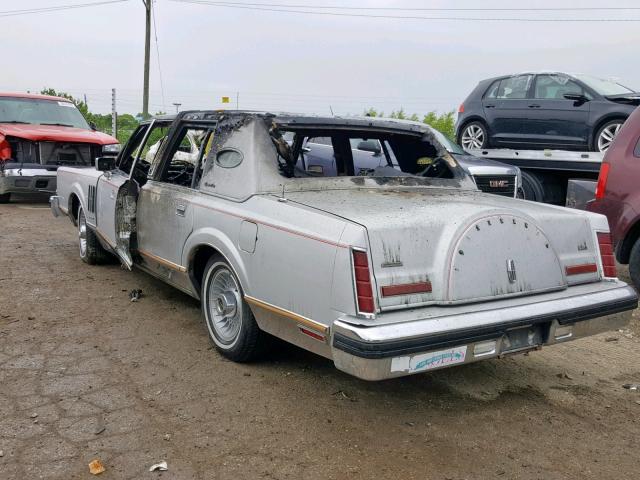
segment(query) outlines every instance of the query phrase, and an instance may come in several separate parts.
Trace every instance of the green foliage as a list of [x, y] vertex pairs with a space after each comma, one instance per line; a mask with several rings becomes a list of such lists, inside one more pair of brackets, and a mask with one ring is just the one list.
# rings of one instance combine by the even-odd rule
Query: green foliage
[[[429, 112], [423, 116], [422, 121], [418, 115], [414, 113], [409, 116], [402, 107], [397, 111], [392, 111], [389, 118], [417, 121], [421, 121], [439, 131], [445, 135], [453, 141], [455, 141], [455, 112], [451, 111], [441, 114], [434, 111]], [[377, 117], [383, 117], [385, 116], [383, 112], [379, 112], [373, 108], [370, 108], [364, 111], [364, 116]]]

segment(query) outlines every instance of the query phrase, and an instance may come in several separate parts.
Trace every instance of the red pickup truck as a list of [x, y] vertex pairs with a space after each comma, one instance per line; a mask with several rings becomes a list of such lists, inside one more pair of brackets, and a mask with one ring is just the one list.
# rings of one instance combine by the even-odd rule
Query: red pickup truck
[[41, 95], [18, 93], [0, 93], [0, 203], [8, 202], [12, 193], [25, 192], [56, 192], [56, 171], [59, 166], [92, 166], [96, 157], [113, 150], [117, 151], [117, 141], [114, 137], [94, 130], [71, 101], [65, 98]]
[[631, 278], [636, 287], [640, 290], [640, 106], [631, 115], [624, 124], [605, 155], [602, 163], [596, 188], [595, 199], [587, 204], [587, 210], [606, 215], [609, 221], [613, 242], [611, 252], [601, 252], [602, 254], [615, 255], [616, 260], [622, 264], [628, 264]]

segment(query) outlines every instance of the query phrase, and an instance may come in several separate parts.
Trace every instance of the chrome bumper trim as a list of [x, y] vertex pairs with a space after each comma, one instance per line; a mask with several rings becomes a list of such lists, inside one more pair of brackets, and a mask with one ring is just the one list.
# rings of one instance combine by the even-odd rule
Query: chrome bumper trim
[[[465, 346], [470, 352], [462, 363], [514, 353], [505, 344], [509, 331], [528, 328], [532, 329], [539, 328], [543, 333], [542, 339], [530, 348], [559, 343], [588, 336], [624, 326], [630, 320], [632, 312], [638, 305], [638, 296], [634, 289], [621, 282], [615, 282], [612, 288], [572, 297], [509, 307], [494, 310], [472, 311], [465, 314], [459, 313], [443, 318], [427, 318], [404, 323], [397, 323], [375, 326], [355, 325], [339, 320], [334, 323], [332, 330], [332, 356], [337, 368], [363, 379], [376, 380], [411, 374], [418, 371], [397, 372], [391, 370], [392, 359]], [[495, 351], [474, 355], [474, 346], [488, 341], [495, 341]], [[440, 329], [444, 325], [457, 325], [464, 324], [465, 328]]]

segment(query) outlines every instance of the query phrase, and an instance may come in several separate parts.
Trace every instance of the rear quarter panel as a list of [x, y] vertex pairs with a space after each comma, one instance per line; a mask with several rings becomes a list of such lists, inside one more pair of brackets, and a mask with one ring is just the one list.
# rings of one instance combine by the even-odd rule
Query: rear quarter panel
[[60, 167], [57, 171], [57, 194], [60, 198], [60, 205], [71, 218], [77, 213], [73, 211], [73, 197], [76, 196], [85, 211], [88, 222], [95, 225], [96, 221], [95, 216], [95, 212], [88, 212], [86, 206], [89, 185], [96, 185], [98, 179], [103, 173], [93, 169], [84, 169], [69, 167]]

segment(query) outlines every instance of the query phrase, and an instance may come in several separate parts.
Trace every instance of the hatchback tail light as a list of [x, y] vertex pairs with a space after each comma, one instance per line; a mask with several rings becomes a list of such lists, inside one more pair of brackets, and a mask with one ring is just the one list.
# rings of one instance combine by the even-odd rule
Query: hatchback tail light
[[595, 192], [595, 199], [600, 200], [604, 198], [606, 187], [608, 177], [610, 169], [610, 164], [603, 162], [601, 165]]
[[463, 102], [459, 107], [458, 112], [460, 114], [464, 113], [465, 109]]
[[616, 267], [612, 241], [610, 233], [606, 232], [597, 232], [597, 235], [600, 253], [603, 269], [603, 273], [604, 277], [617, 277]]
[[352, 256], [358, 312], [361, 313], [373, 314], [375, 310], [369, 265], [367, 253], [363, 251], [352, 250]]
[[11, 147], [9, 143], [6, 139], [2, 139], [2, 141], [0, 141], [0, 161], [5, 161], [11, 159], [12, 152]]

